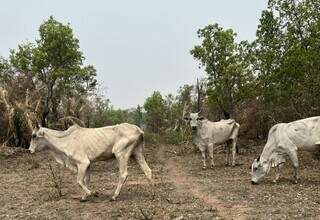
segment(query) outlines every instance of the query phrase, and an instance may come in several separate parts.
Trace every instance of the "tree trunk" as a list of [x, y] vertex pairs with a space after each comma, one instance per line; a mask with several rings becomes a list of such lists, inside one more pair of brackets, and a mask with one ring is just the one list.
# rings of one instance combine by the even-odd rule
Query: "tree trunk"
[[48, 123], [47, 122], [47, 118], [50, 112], [50, 102], [52, 97], [53, 91], [53, 85], [55, 84], [52, 84], [48, 86], [48, 90], [46, 99], [44, 104], [44, 108], [42, 116], [42, 123], [41, 123], [43, 127], [47, 127]]

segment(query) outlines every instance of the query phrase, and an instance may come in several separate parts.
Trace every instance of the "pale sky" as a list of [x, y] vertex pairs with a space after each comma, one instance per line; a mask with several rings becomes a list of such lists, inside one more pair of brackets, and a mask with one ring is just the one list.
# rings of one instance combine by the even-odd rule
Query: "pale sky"
[[192, 0], [134, 0], [128, 1], [120, 0], [116, 1], [102, 0], [57, 0], [53, 1], [47, 0], [12, 0], [8, 1], [1, 1], [0, 10], [0, 25], [1, 29], [0, 42], [0, 56], [8, 57], [10, 48], [16, 48], [18, 44], [28, 41], [34, 42], [38, 35], [38, 26], [52, 14], [59, 22], [70, 23], [75, 35], [80, 41], [80, 47], [86, 58], [86, 64], [93, 64], [97, 70], [98, 80], [101, 85], [102, 91], [115, 107], [128, 108], [143, 104], [145, 99], [156, 90], [160, 91], [163, 95], [170, 93], [176, 94], [179, 87], [184, 84], [194, 84], [197, 78], [204, 76], [203, 71], [198, 69], [197, 63], [192, 57], [189, 52], [198, 41], [196, 31], [206, 25], [216, 23], [226, 28], [231, 28], [239, 34], [237, 40], [253, 40], [262, 10], [266, 8], [267, 0]]

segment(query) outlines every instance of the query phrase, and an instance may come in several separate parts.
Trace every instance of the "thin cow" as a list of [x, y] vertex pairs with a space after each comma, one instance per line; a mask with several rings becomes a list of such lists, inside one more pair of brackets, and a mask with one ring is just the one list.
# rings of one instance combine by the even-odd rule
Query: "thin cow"
[[29, 149], [31, 153], [47, 149], [51, 152], [57, 162], [77, 173], [77, 182], [85, 192], [80, 201], [86, 201], [88, 196], [93, 195], [92, 191], [87, 188], [90, 180], [90, 165], [94, 162], [116, 158], [119, 166], [119, 182], [112, 198], [112, 200], [116, 200], [120, 192], [122, 186], [125, 182], [128, 174], [127, 169], [129, 158], [133, 155], [151, 184], [152, 184], [152, 177], [151, 170], [147, 164], [143, 155], [144, 139], [144, 132], [138, 127], [134, 125], [124, 123], [119, 125], [96, 128], [84, 128], [77, 125], [73, 125], [67, 131], [58, 131], [38, 126], [33, 132]]
[[206, 154], [207, 150], [211, 159], [211, 168], [215, 167], [214, 166], [213, 152], [216, 146], [227, 143], [226, 164], [229, 165], [230, 163], [230, 144], [232, 149], [232, 166], [235, 166], [236, 146], [239, 130], [240, 125], [233, 119], [221, 120], [217, 122], [212, 122], [199, 115], [199, 113], [190, 113], [190, 116], [184, 116], [184, 119], [190, 122], [190, 126], [195, 133], [194, 142], [201, 152], [203, 159], [203, 169], [206, 169]]
[[[294, 183], [298, 183], [298, 170], [299, 166], [298, 153], [299, 150], [311, 151], [315, 151], [320, 150], [320, 117], [312, 117], [310, 118], [303, 119], [288, 123], [280, 123], [273, 126], [270, 130], [268, 135], [268, 139], [260, 157], [254, 160], [251, 167], [251, 180], [252, 184], [257, 184], [269, 171], [271, 166], [277, 166], [283, 164], [285, 161], [285, 156], [288, 156], [290, 159], [294, 168]], [[275, 181], [279, 180], [279, 168], [278, 171]]]

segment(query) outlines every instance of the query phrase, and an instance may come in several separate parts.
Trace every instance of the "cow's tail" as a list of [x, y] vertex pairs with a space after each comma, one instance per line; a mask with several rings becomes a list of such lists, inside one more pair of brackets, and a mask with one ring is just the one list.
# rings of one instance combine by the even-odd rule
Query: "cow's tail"
[[152, 193], [154, 196], [153, 185], [152, 176], [152, 172], [148, 165], [146, 161], [143, 153], [144, 147], [144, 142], [145, 144], [144, 137], [144, 132], [140, 129], [139, 128], [140, 134], [137, 144], [133, 152], [134, 157], [142, 170], [146, 176], [149, 182], [152, 186]]

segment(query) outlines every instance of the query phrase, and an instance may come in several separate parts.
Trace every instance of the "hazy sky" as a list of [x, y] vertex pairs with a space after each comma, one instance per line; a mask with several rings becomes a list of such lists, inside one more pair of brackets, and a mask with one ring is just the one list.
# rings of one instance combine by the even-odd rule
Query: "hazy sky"
[[86, 64], [91, 64], [96, 67], [102, 90], [116, 107], [126, 108], [133, 107], [144, 102], [145, 98], [151, 95], [154, 90], [158, 90], [163, 94], [171, 93], [176, 94], [177, 89], [184, 84], [195, 83], [196, 78], [204, 75], [203, 71], [197, 69], [197, 63], [188, 52], [198, 42], [196, 33], [197, 29], [201, 28], [210, 23], [218, 23], [225, 28], [233, 28], [238, 34], [238, 40], [251, 40], [255, 38], [255, 33], [262, 10], [266, 8], [267, 0], [201, 0], [197, 1], [177, 0], [133, 0], [103, 1], [93, 0], [89, 1], [81, 0], [31, 0], [25, 1], [12, 0], [0, 2], [0, 25], [1, 29], [0, 42], [0, 56], [8, 57], [9, 48], [16, 48], [19, 43], [35, 40], [38, 36], [37, 30], [40, 24], [52, 15], [61, 22], [65, 23], [69, 22], [76, 36], [80, 41], [80, 46], [86, 58]]

